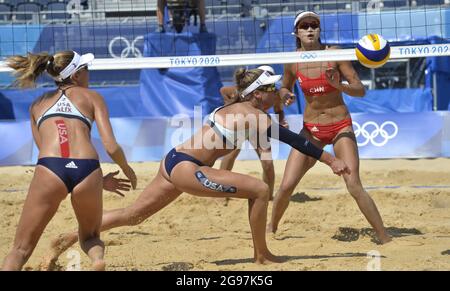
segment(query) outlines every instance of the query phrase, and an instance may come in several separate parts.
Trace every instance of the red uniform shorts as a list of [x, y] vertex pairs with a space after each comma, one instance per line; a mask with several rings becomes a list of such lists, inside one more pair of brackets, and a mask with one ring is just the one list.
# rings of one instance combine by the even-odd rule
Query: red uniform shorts
[[343, 120], [335, 123], [325, 124], [326, 125], [321, 124], [317, 124], [309, 123], [304, 122], [304, 128], [315, 137], [322, 142], [326, 144], [332, 144], [334, 139], [339, 132], [344, 128], [352, 125], [352, 118], [347, 118]]

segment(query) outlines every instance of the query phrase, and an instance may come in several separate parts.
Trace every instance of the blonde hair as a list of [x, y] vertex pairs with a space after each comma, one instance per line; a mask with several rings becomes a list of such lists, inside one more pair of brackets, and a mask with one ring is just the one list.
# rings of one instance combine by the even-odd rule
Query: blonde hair
[[240, 100], [241, 93], [256, 80], [257, 80], [260, 75], [264, 73], [264, 70], [258, 69], [254, 69], [248, 70], [244, 68], [240, 68], [235, 71], [235, 75], [234, 75], [238, 93], [237, 99], [233, 101], [236, 102]]
[[[57, 77], [62, 70], [70, 64], [74, 56], [74, 51], [62, 51], [52, 55], [45, 52], [35, 54], [29, 53], [25, 56], [17, 55], [7, 58], [6, 61], [7, 66], [14, 70], [14, 75], [16, 78], [15, 84], [22, 88], [34, 87], [37, 78], [45, 71], [53, 78]], [[69, 78], [60, 82], [55, 81], [57, 85], [71, 82]]]

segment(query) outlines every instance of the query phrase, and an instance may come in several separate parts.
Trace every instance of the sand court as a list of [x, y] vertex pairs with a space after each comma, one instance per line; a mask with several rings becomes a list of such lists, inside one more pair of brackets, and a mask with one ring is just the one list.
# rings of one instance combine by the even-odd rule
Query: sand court
[[[361, 176], [363, 184], [377, 204], [386, 226], [395, 240], [384, 246], [374, 243], [374, 233], [361, 213], [352, 197], [347, 192], [342, 178], [333, 175], [328, 167], [318, 164], [310, 171], [296, 188], [290, 204], [280, 224], [277, 234], [267, 234], [268, 246], [274, 254], [284, 257], [285, 263], [260, 266], [252, 263], [253, 252], [251, 235], [247, 215], [247, 201], [233, 198], [226, 207], [222, 199], [200, 198], [184, 194], [167, 207], [138, 226], [116, 228], [101, 234], [106, 244], [106, 259], [109, 270], [364, 270], [378, 268], [382, 270], [450, 270], [450, 159], [437, 159], [399, 160], [361, 160]], [[34, 171], [34, 167], [0, 167], [0, 257], [2, 261], [11, 246], [27, 190]], [[28, 270], [38, 270], [43, 257], [48, 250], [50, 241], [59, 234], [75, 228], [77, 224], [69, 199], [66, 199], [44, 233], [32, 257], [24, 268]], [[132, 164], [138, 177], [138, 189], [127, 193], [125, 198], [104, 191], [104, 209], [113, 209], [129, 205], [156, 174], [159, 164], [152, 162]], [[61, 255], [58, 265], [59, 270], [69, 269], [79, 260], [81, 269], [89, 269], [89, 260], [76, 245]], [[234, 171], [257, 177], [261, 177], [261, 167], [259, 161], [236, 161]], [[276, 182], [275, 189], [279, 186], [286, 161], [275, 161]], [[117, 170], [113, 164], [102, 164], [103, 173]], [[269, 203], [269, 216], [273, 206]]]

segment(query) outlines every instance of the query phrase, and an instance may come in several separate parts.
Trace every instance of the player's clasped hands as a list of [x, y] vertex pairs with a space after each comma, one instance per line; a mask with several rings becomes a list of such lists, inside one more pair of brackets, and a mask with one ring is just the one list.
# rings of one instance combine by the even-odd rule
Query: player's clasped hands
[[295, 101], [296, 95], [291, 92], [287, 89], [285, 88], [281, 88], [280, 91], [280, 95], [282, 99], [283, 104], [287, 106], [288, 106], [294, 103]]
[[350, 170], [344, 161], [340, 159], [336, 158], [331, 162], [330, 166], [333, 171], [333, 173], [339, 176], [343, 175], [344, 174], [350, 174], [351, 172]]

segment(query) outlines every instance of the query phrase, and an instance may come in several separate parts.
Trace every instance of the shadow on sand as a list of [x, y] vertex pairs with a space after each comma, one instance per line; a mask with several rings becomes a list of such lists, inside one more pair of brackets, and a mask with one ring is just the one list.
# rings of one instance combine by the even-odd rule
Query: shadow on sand
[[[359, 229], [347, 227], [340, 227], [336, 233], [332, 238], [333, 239], [346, 242], [357, 241], [361, 237], [370, 237], [372, 242], [379, 244], [375, 231], [371, 228], [365, 228]], [[424, 234], [417, 229], [413, 228], [406, 228], [388, 227], [387, 230], [389, 234], [393, 237], [400, 237], [416, 235], [421, 235]]]
[[303, 203], [307, 202], [316, 201], [322, 200], [322, 198], [318, 197], [312, 197], [308, 196], [305, 192], [297, 192], [291, 196], [290, 201], [299, 203]]
[[[281, 257], [282, 262], [294, 261], [295, 260], [318, 259], [329, 259], [338, 258], [361, 257], [367, 257], [367, 253], [335, 253], [337, 254], [326, 255], [322, 255], [300, 256], [279, 256], [280, 259]], [[254, 259], [252, 258], [247, 258], [243, 259], [229, 259], [217, 261], [216, 261], [211, 262], [217, 265], [232, 265], [248, 263], [254, 263]]]

